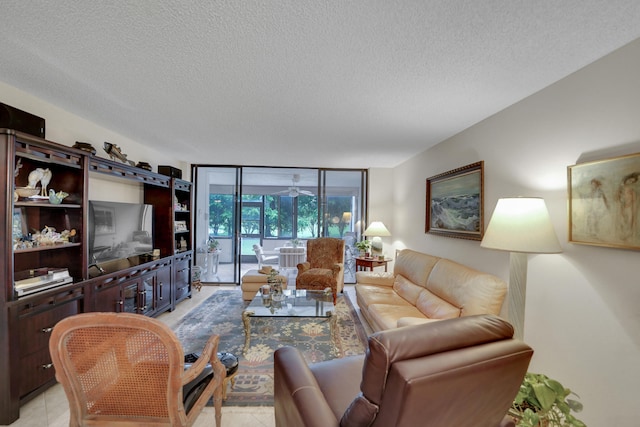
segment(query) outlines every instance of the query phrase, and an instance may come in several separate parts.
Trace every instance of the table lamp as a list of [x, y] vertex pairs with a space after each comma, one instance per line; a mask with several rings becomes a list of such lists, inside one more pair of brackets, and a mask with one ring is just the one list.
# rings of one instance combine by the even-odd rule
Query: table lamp
[[523, 339], [526, 291], [527, 253], [560, 253], [562, 250], [556, 235], [545, 203], [542, 198], [519, 198], [505, 198], [499, 199], [481, 243], [481, 247], [506, 251], [510, 251], [510, 268], [508, 302], [508, 310], [509, 320], [514, 327], [514, 336], [519, 339]]
[[364, 236], [372, 237], [371, 248], [372, 256], [383, 255], [383, 243], [381, 237], [386, 237], [391, 235], [389, 231], [382, 222], [378, 221], [373, 221], [369, 226], [364, 232]]

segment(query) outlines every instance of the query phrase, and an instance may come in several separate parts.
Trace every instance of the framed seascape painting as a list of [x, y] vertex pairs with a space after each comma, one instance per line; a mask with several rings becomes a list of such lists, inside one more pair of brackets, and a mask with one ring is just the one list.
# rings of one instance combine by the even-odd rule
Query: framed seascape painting
[[454, 170], [431, 177], [426, 180], [426, 209], [425, 232], [450, 237], [477, 240], [482, 240], [484, 227], [483, 172], [483, 160]]
[[569, 241], [575, 243], [640, 250], [640, 226], [638, 217], [640, 202], [640, 153], [630, 155], [568, 166], [569, 216]]

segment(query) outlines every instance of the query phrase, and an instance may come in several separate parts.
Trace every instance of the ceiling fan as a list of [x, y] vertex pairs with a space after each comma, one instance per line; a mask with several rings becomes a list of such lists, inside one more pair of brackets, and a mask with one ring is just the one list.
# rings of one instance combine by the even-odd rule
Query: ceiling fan
[[305, 195], [314, 196], [314, 193], [306, 190], [302, 190], [296, 185], [300, 180], [300, 174], [294, 174], [292, 178], [292, 185], [287, 190], [283, 190], [274, 194], [285, 194], [289, 196], [294, 198], [300, 195]]

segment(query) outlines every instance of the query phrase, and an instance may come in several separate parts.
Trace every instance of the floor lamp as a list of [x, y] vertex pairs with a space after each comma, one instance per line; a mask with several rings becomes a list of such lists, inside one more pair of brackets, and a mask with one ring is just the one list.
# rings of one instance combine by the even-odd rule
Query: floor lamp
[[510, 268], [508, 302], [508, 311], [509, 319], [514, 327], [514, 337], [523, 340], [526, 291], [527, 253], [560, 253], [562, 250], [556, 235], [545, 203], [542, 198], [523, 198], [507, 198], [499, 199], [481, 243], [482, 247], [510, 252]]
[[373, 221], [369, 226], [364, 232], [364, 236], [372, 237], [371, 247], [372, 255], [383, 255], [383, 243], [381, 237], [386, 237], [391, 235], [389, 231], [382, 222], [378, 221]]

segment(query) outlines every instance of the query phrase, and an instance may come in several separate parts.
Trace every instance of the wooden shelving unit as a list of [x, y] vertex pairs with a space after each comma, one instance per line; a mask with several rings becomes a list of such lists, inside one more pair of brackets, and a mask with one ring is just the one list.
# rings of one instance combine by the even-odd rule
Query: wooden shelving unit
[[[87, 152], [11, 130], [0, 129], [0, 160], [6, 167], [6, 173], [0, 175], [0, 193], [5, 206], [0, 211], [0, 221], [5, 227], [5, 238], [0, 246], [0, 272], [4, 285], [0, 295], [0, 346], [7, 352], [0, 360], [0, 425], [10, 424], [18, 418], [20, 405], [36, 396], [56, 382], [48, 351], [49, 334], [59, 320], [78, 313], [94, 311], [127, 311], [152, 316], [174, 308], [176, 303], [191, 295], [192, 238], [191, 183], [94, 156]], [[153, 259], [142, 257], [119, 270], [93, 277], [89, 275], [88, 244], [88, 185], [90, 173], [96, 173], [140, 184], [144, 190], [144, 203], [154, 204], [154, 248], [160, 249], [160, 256]], [[16, 277], [42, 269], [68, 269], [73, 282], [19, 297], [13, 288]], [[13, 186], [26, 187], [30, 171], [38, 169], [50, 169], [52, 177], [47, 188], [69, 193], [62, 203], [55, 205], [44, 199], [14, 199]], [[67, 242], [35, 246], [31, 243], [17, 242], [23, 235], [32, 234], [49, 227], [58, 231], [75, 229], [75, 237]], [[173, 232], [176, 220], [186, 222], [188, 230], [178, 233]], [[175, 242], [178, 235], [185, 239], [186, 245], [178, 248]], [[176, 211], [174, 201], [176, 196], [184, 208]]]

